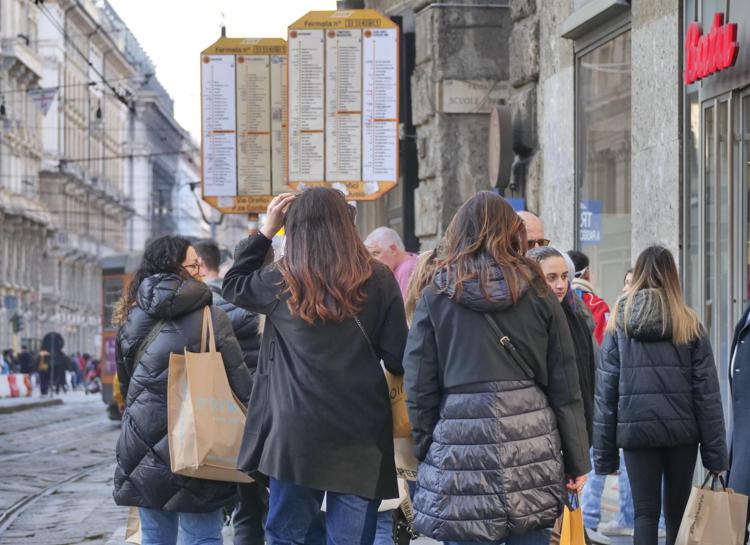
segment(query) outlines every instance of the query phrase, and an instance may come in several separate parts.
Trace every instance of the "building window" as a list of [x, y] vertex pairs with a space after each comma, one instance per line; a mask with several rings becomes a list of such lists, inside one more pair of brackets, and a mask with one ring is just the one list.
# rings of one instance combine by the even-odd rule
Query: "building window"
[[625, 273], [631, 265], [631, 35], [628, 29], [583, 50], [577, 57], [577, 110], [576, 114], [577, 198], [580, 210], [578, 236], [580, 250], [589, 255], [592, 280], [603, 298], [612, 306], [621, 291]]

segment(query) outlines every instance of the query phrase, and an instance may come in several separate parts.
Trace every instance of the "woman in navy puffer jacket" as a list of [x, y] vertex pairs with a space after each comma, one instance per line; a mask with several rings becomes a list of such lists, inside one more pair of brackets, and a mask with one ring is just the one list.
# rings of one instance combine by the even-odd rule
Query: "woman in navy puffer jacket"
[[602, 357], [597, 375], [594, 420], [594, 461], [597, 474], [611, 474], [619, 468], [618, 447], [623, 449], [634, 501], [635, 513], [634, 545], [656, 545], [663, 481], [667, 545], [674, 544], [689, 495], [699, 444], [703, 464], [708, 471], [718, 473], [728, 468], [728, 462], [722, 404], [713, 354], [706, 332], [695, 313], [685, 305], [676, 266], [671, 253], [663, 247], [653, 246], [643, 251], [636, 264], [632, 284], [616, 305], [602, 347]]

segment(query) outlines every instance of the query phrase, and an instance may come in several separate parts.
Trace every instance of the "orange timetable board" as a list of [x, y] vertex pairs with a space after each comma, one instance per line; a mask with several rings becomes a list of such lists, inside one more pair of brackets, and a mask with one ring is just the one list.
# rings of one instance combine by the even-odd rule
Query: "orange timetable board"
[[203, 200], [224, 213], [251, 213], [264, 211], [271, 197], [289, 189], [286, 183], [285, 139], [286, 111], [286, 71], [287, 47], [284, 39], [266, 38], [227, 38], [223, 37], [201, 53], [201, 94], [202, 114], [201, 163]]
[[397, 185], [399, 174], [399, 28], [395, 23], [375, 10], [351, 10], [347, 11], [312, 11], [288, 27], [288, 90], [287, 163], [288, 185], [295, 189], [324, 185], [340, 189], [351, 200], [375, 200]]

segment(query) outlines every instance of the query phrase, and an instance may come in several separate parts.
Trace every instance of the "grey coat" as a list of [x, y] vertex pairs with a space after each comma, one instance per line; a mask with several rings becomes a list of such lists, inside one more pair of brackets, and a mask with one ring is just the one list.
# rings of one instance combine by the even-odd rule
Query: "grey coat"
[[[416, 530], [437, 540], [479, 542], [500, 541], [512, 535], [552, 526], [562, 510], [564, 496], [564, 474], [583, 475], [589, 471], [588, 444], [576, 363], [570, 332], [560, 303], [536, 280], [535, 287], [524, 288], [515, 303], [511, 300], [503, 275], [497, 268], [485, 296], [476, 281], [469, 281], [460, 297], [456, 296], [444, 271], [437, 276], [435, 287], [426, 288], [417, 307], [409, 335], [404, 362], [407, 404], [420, 465], [414, 504]], [[481, 313], [490, 313], [533, 371], [534, 379], [529, 381], [497, 340]], [[437, 287], [447, 287], [446, 293], [439, 293]]]

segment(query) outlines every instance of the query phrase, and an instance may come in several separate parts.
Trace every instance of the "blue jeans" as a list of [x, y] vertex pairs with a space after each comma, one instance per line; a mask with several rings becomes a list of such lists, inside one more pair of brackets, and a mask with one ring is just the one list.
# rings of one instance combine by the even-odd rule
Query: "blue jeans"
[[142, 534], [142, 540], [141, 545], [176, 545], [178, 541], [178, 528], [180, 545], [222, 545], [223, 510], [219, 509], [209, 513], [186, 513], [170, 512], [146, 508], [139, 508]]
[[[601, 520], [601, 501], [607, 475], [597, 475], [593, 469], [588, 475], [588, 479], [581, 498], [581, 506], [583, 510], [584, 527], [593, 529], [597, 528]], [[634, 526], [634, 510], [630, 485], [622, 455], [620, 461], [618, 481], [620, 507], [617, 519], [618, 525], [631, 528]], [[593, 465], [593, 450], [592, 452], [592, 467]]]
[[304, 487], [271, 478], [270, 483], [269, 511], [266, 522], [266, 545], [357, 545], [372, 545], [375, 535], [378, 507], [381, 501], [366, 499], [358, 496], [328, 492], [326, 498], [326, 506], [325, 520], [320, 509], [325, 492]]
[[540, 529], [524, 534], [511, 536], [504, 541], [480, 542], [456, 542], [452, 541], [444, 542], [447, 545], [549, 545], [551, 535], [551, 531], [548, 529]]
[[376, 534], [373, 545], [394, 545], [393, 530], [395, 511], [393, 510], [389, 510], [387, 511], [379, 512], [377, 515]]

